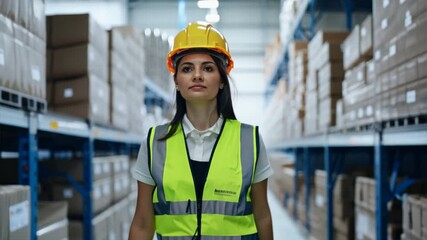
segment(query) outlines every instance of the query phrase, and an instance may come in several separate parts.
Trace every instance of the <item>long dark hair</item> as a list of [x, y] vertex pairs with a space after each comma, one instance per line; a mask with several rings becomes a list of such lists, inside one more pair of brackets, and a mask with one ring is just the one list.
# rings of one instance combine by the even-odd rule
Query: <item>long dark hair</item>
[[[221, 59], [216, 56], [211, 54], [211, 58], [212, 57], [219, 70], [220, 75], [221, 83], [223, 83], [223, 89], [219, 89], [217, 96], [217, 111], [218, 115], [222, 115], [225, 119], [236, 119], [232, 103], [230, 84], [229, 77], [227, 73], [227, 67]], [[179, 91], [176, 91], [176, 112], [173, 118], [169, 124], [171, 127], [166, 135], [160, 138], [159, 140], [165, 140], [174, 135], [186, 112], [186, 104], [185, 100], [182, 96]], [[178, 66], [182, 58], [177, 60], [176, 66]], [[176, 79], [178, 71], [175, 70], [174, 79]]]

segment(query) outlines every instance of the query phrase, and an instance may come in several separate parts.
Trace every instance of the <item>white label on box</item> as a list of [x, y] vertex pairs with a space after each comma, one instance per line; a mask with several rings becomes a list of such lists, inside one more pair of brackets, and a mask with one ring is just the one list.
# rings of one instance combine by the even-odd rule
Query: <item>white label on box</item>
[[114, 183], [114, 190], [115, 192], [119, 192], [121, 189], [122, 185], [120, 180], [116, 180]]
[[405, 15], [405, 17], [404, 24], [407, 29], [412, 23], [412, 16], [410, 12], [408, 10]]
[[73, 197], [73, 190], [70, 188], [65, 188], [63, 191], [63, 196], [64, 198], [68, 198], [69, 199]]
[[357, 74], [357, 79], [358, 81], [362, 81], [363, 79], [363, 74], [360, 70]]
[[119, 173], [121, 171], [121, 167], [120, 162], [115, 162], [114, 165], [114, 171], [115, 173]]
[[389, 0], [383, 0], [383, 8], [386, 8], [389, 4]]
[[372, 116], [373, 114], [373, 107], [370, 105], [366, 107], [366, 115], [368, 116]]
[[129, 167], [129, 162], [127, 161], [123, 161], [122, 164], [122, 169], [124, 172], [128, 171]]
[[103, 172], [107, 174], [111, 173], [110, 172], [110, 163], [108, 162], [104, 162], [103, 165]]
[[4, 66], [5, 65], [4, 50], [5, 49], [0, 49], [0, 65]]
[[364, 109], [363, 108], [359, 108], [357, 114], [358, 118], [360, 119], [364, 117]]
[[10, 223], [9, 228], [10, 232], [13, 232], [22, 228], [28, 225], [29, 223], [29, 202], [30, 201], [26, 200], [25, 201], [12, 205], [9, 208], [9, 219]]
[[69, 98], [73, 97], [73, 89], [71, 88], [67, 88], [65, 89], [64, 90], [64, 98]]
[[365, 27], [362, 27], [361, 30], [361, 36], [364, 37], [367, 35], [367, 31]]
[[374, 72], [375, 70], [375, 66], [374, 62], [370, 62], [368, 65], [368, 71], [370, 72]]
[[93, 189], [93, 195], [95, 199], [99, 199], [101, 196], [101, 189], [100, 191], [99, 187], [97, 187]]
[[324, 206], [324, 201], [325, 203], [323, 196], [319, 195], [316, 195], [315, 201], [316, 205], [316, 206], [320, 207]]
[[109, 184], [105, 184], [101, 187], [103, 187], [102, 190], [104, 196], [109, 196], [110, 194], [110, 186]]
[[102, 173], [102, 169], [100, 164], [95, 164], [94, 167], [94, 175], [97, 176], [101, 174]]
[[416, 102], [416, 92], [415, 90], [411, 90], [411, 91], [406, 92], [406, 103], [412, 103]]
[[375, 60], [380, 60], [381, 58], [381, 52], [382, 51], [378, 50], [376, 51], [375, 52]]
[[101, 89], [99, 89], [98, 92], [99, 97], [101, 98], [105, 97], [103, 96], [105, 95], [103, 90]]
[[397, 51], [396, 45], [392, 45], [389, 49], [389, 56], [391, 57], [395, 55]]
[[39, 82], [41, 81], [41, 74], [40, 70], [38, 66], [31, 66], [31, 71], [32, 79]]
[[387, 28], [388, 26], [388, 22], [387, 18], [384, 18], [381, 22], [381, 27], [383, 30]]

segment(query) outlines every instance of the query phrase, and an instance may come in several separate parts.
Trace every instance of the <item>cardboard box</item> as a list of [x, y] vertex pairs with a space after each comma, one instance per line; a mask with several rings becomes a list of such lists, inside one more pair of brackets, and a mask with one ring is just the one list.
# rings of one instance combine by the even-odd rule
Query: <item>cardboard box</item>
[[123, 130], [129, 130], [129, 105], [126, 88], [125, 90], [122, 86], [118, 86], [112, 85], [111, 88], [111, 94], [110, 111], [111, 117], [110, 115], [110, 120], [113, 126]]
[[[113, 213], [112, 210], [108, 209], [107, 210], [102, 212], [92, 219], [92, 225], [93, 239], [96, 240], [100, 240], [109, 239], [109, 226], [108, 222]], [[69, 238], [74, 240], [83, 240], [84, 229], [83, 224], [81, 221], [70, 221], [69, 226]]]
[[39, 37], [45, 41], [46, 41], [46, 22], [45, 9], [45, 5], [44, 0], [33, 0], [31, 1], [33, 5], [32, 14], [30, 13], [31, 20], [29, 23], [29, 27], [32, 32]]
[[37, 238], [43, 240], [49, 240], [64, 239], [68, 238], [68, 223], [67, 214], [68, 202], [39, 202]]
[[109, 84], [101, 80], [94, 75], [88, 76], [72, 80], [58, 81], [54, 83], [54, 97], [55, 111], [57, 112], [93, 120], [99, 123], [104, 123], [108, 124], [110, 115], [109, 110], [109, 104], [110, 98], [109, 93]]
[[129, 194], [130, 189], [129, 174], [130, 173], [123, 173], [119, 175], [114, 175], [111, 182], [112, 195], [112, 199], [115, 203], [116, 202], [122, 199]]
[[30, 217], [30, 190], [28, 186], [14, 185], [2, 185], [0, 188], [0, 233], [0, 239], [8, 240], [21, 239], [30, 239], [31, 222]]
[[120, 175], [123, 173], [128, 173], [129, 171], [129, 165], [130, 163], [129, 156], [125, 155], [112, 155], [114, 156], [105, 157], [108, 158], [104, 161], [108, 161], [110, 165], [111, 170], [111, 176], [116, 175]]
[[[78, 191], [68, 184], [59, 183], [55, 183], [52, 187], [52, 197], [54, 201], [67, 201], [69, 208], [68, 212], [69, 216], [81, 216], [83, 213], [82, 197]], [[93, 210], [94, 214], [98, 213], [105, 208], [110, 205], [112, 197], [111, 188], [111, 178], [103, 178], [105, 179], [100, 179], [93, 182], [93, 189], [91, 194]]]
[[342, 44], [343, 58], [343, 65], [345, 70], [346, 70], [350, 69], [356, 65], [360, 62], [360, 52], [361, 54], [360, 47], [360, 27], [359, 25], [355, 25], [353, 29], [347, 37]]
[[[75, 181], [80, 182], [84, 181], [83, 171], [84, 171], [83, 159], [59, 160], [55, 159], [50, 161], [45, 161], [45, 167], [50, 171], [62, 172], [66, 173], [72, 177]], [[110, 164], [105, 157], [94, 157], [92, 160], [92, 177], [93, 181], [107, 177], [111, 176], [111, 168]]]
[[16, 81], [16, 69], [15, 71], [16, 66], [15, 53], [16, 55], [15, 48], [15, 43], [11, 36], [1, 33], [0, 34], [0, 86], [8, 88], [17, 90]]
[[130, 226], [133, 216], [133, 212], [131, 216], [128, 209], [129, 207], [129, 199], [125, 198], [113, 206], [114, 212], [114, 225], [110, 227], [114, 228], [116, 233], [117, 233], [118, 239], [128, 239]]
[[55, 48], [86, 44], [90, 44], [94, 46], [103, 57], [108, 56], [108, 33], [88, 14], [77, 14], [73, 15], [55, 15], [47, 16], [47, 24], [48, 28], [47, 33], [47, 43], [49, 48]]
[[427, 77], [427, 52], [417, 57], [417, 76], [419, 79]]
[[85, 75], [89, 75], [93, 74], [98, 76], [102, 80], [106, 82], [108, 81], [108, 60], [107, 55], [104, 55], [100, 52], [91, 44], [82, 44], [80, 45], [76, 45], [69, 47], [60, 48], [53, 50], [52, 57], [52, 68], [51, 70], [52, 78], [57, 79], [63, 79], [68, 78], [79, 77]]
[[362, 23], [360, 27], [360, 55], [364, 58], [368, 59], [372, 57], [373, 55], [373, 24], [372, 15], [368, 15]]
[[19, 3], [19, 1], [15, 0], [2, 0], [0, 4], [0, 12], [4, 15], [11, 19], [13, 21], [17, 21], [18, 17]]
[[322, 47], [323, 44], [327, 42], [331, 44], [338, 45], [339, 45], [345, 40], [349, 33], [345, 31], [318, 31], [312, 39], [308, 45], [308, 53], [309, 59], [313, 59], [319, 52], [319, 51]]

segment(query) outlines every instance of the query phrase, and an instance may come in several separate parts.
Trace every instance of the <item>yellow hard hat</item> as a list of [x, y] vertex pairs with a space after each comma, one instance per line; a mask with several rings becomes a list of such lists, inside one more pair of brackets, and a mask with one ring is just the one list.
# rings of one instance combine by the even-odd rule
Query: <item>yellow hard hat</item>
[[167, 62], [166, 62], [168, 69], [172, 74], [175, 73], [175, 66], [176, 59], [174, 59], [176, 55], [187, 50], [194, 49], [203, 49], [210, 50], [224, 54], [226, 58], [227, 70], [228, 74], [234, 66], [234, 63], [229, 52], [228, 45], [223, 35], [216, 29], [210, 24], [203, 22], [196, 22], [194, 23], [190, 23], [186, 28], [181, 31], [175, 36], [174, 41], [172, 48], [167, 57]]

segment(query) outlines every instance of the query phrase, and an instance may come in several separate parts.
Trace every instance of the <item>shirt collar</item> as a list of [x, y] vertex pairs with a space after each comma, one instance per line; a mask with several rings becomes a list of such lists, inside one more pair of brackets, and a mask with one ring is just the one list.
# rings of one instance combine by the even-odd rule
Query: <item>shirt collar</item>
[[182, 121], [183, 129], [186, 137], [187, 137], [192, 133], [197, 133], [200, 135], [207, 133], [213, 133], [219, 135], [224, 119], [222, 115], [221, 115], [213, 126], [205, 130], [201, 131], [197, 130], [190, 121], [187, 116], [187, 114], [185, 114]]

